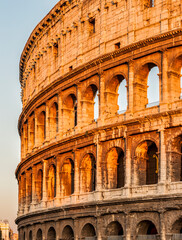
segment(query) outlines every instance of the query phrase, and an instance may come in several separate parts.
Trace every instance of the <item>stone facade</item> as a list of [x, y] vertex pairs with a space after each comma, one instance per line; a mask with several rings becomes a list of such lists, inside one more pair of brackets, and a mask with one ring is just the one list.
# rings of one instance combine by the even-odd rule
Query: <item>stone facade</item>
[[[16, 175], [19, 186], [19, 204], [17, 220], [20, 240], [96, 239], [100, 240], [139, 239], [180, 239], [182, 232], [182, 115], [181, 80], [182, 56], [182, 5], [180, 0], [173, 1], [165, 0], [126, 0], [100, 1], [96, 0], [78, 1], [60, 1], [37, 26], [32, 33], [23, 51], [20, 62], [20, 77], [23, 107], [18, 126], [21, 139], [21, 161], [16, 170]], [[152, 102], [148, 93], [156, 81], [156, 101]], [[148, 78], [153, 70], [152, 81]], [[126, 107], [121, 105], [126, 101]]]
[[1, 219], [0, 221], [0, 240], [12, 240], [13, 238], [13, 232], [10, 227], [9, 222], [6, 220], [2, 221]]

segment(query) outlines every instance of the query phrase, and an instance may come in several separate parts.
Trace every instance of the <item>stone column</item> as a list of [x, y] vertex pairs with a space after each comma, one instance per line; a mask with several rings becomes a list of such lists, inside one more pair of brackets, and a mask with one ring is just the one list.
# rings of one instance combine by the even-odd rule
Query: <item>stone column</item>
[[33, 166], [32, 169], [32, 205], [35, 205], [36, 203], [36, 199], [37, 201], [36, 196], [36, 166]]
[[59, 202], [61, 196], [60, 189], [60, 162], [57, 156], [56, 172], [56, 198]]
[[82, 104], [81, 99], [82, 95], [81, 88], [81, 84], [77, 84], [77, 129], [79, 130], [82, 125], [83, 121], [82, 110]]
[[97, 151], [96, 154], [96, 189], [97, 191], [101, 191], [102, 187], [102, 176], [101, 172], [102, 164], [102, 146], [100, 142], [99, 141], [99, 135], [98, 133], [95, 137], [95, 143]]
[[47, 200], [47, 188], [46, 184], [47, 176], [46, 177], [47, 171], [47, 160], [43, 160], [43, 196], [42, 201], [44, 205], [45, 205], [45, 204]]
[[106, 107], [105, 104], [105, 75], [104, 71], [101, 71], [99, 74], [100, 82], [99, 97], [99, 116], [98, 120], [102, 126], [103, 122], [104, 123], [105, 114], [104, 112]]
[[[78, 219], [74, 219], [74, 240], [79, 240], [79, 233], [80, 229], [79, 224], [79, 220]], [[81, 238], [80, 237], [80, 239], [81, 239]]]
[[102, 240], [102, 233], [103, 235], [102, 231], [103, 227], [102, 229], [103, 225], [102, 227], [102, 217], [97, 217], [97, 229], [96, 234], [97, 236], [97, 240]]
[[131, 238], [131, 232], [130, 221], [130, 217], [128, 212], [124, 213], [126, 214], [125, 217], [125, 238], [126, 240], [130, 240]]
[[59, 240], [60, 238], [60, 224], [58, 220], [55, 224], [56, 236], [56, 240]]
[[164, 50], [161, 54], [162, 62], [161, 60], [162, 64], [161, 69], [161, 74], [159, 74], [159, 81], [160, 85], [159, 86], [159, 97], [160, 95], [159, 99], [160, 103], [167, 103], [168, 101], [168, 88], [167, 90], [168, 86], [168, 61], [167, 50]]
[[160, 236], [160, 240], [166, 240], [166, 236], [165, 223], [164, 214], [162, 211], [160, 214], [160, 234], [159, 232]]
[[63, 106], [62, 97], [62, 93], [59, 93], [58, 98], [58, 126], [59, 138], [62, 138], [63, 130]]
[[38, 126], [37, 115], [37, 111], [35, 111], [35, 147], [37, 147], [39, 143], [38, 130]]
[[129, 189], [131, 185], [131, 149], [130, 138], [126, 136], [126, 130], [124, 136], [125, 134], [125, 187], [128, 188], [128, 193], [126, 193], [128, 196], [129, 192]]
[[74, 167], [75, 171], [74, 182], [74, 194], [77, 195], [79, 194], [80, 190], [79, 188], [80, 184], [79, 177], [80, 179], [80, 174], [79, 161], [80, 151], [77, 149], [75, 149], [74, 154], [75, 155], [74, 160]]
[[160, 131], [159, 129], [160, 139], [160, 148], [159, 152], [160, 151], [159, 161], [158, 165], [159, 163], [159, 183], [160, 183], [164, 184], [166, 181], [166, 167], [167, 169], [166, 160], [167, 162], [166, 158], [166, 154], [165, 137], [165, 131], [163, 127], [161, 127]]
[[128, 85], [127, 83], [128, 87], [128, 97], [127, 95], [128, 101], [128, 110], [131, 112], [133, 112], [134, 102], [134, 61], [132, 60], [128, 62]]
[[50, 133], [49, 135], [50, 130], [49, 132], [50, 127], [49, 124], [50, 126], [49, 115], [49, 106], [46, 105], [45, 110], [45, 119], [46, 117], [45, 122], [45, 141], [48, 141], [49, 143], [50, 137]]

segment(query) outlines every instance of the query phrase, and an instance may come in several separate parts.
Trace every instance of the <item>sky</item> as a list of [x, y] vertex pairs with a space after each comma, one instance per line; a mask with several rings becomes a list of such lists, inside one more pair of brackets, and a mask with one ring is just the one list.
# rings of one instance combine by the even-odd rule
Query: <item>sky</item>
[[0, 0], [0, 24], [0, 81], [0, 220], [8, 219], [11, 227], [15, 232], [17, 228], [14, 222], [17, 212], [18, 188], [15, 176], [15, 170], [20, 160], [20, 141], [17, 128], [18, 118], [22, 109], [20, 97], [19, 70], [19, 60], [25, 44], [32, 31], [39, 22], [52, 8], [59, 0], [30, 0], [32, 1], [24, 0]]

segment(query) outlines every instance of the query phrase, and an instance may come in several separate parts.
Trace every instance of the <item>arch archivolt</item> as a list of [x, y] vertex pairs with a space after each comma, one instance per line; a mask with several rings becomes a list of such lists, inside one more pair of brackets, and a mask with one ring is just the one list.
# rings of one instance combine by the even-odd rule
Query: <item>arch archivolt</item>
[[152, 222], [155, 226], [157, 230], [158, 233], [160, 233], [160, 221], [159, 217], [160, 219], [159, 213], [155, 212], [146, 212], [141, 214], [139, 213], [134, 214], [131, 222], [131, 235], [136, 236], [137, 234], [137, 228], [140, 223], [144, 221], [148, 221]]
[[159, 53], [155, 53], [148, 56], [144, 56], [146, 57], [136, 60], [135, 61], [135, 73], [136, 77], [138, 74], [139, 76], [142, 70], [143, 72], [143, 68], [146, 68], [148, 64], [152, 64], [157, 66], [159, 69], [159, 74], [161, 71], [161, 54]]
[[57, 166], [57, 170], [61, 172], [61, 170], [64, 164], [67, 160], [71, 159], [74, 164], [75, 164], [75, 163], [74, 159], [73, 154], [69, 153], [71, 154], [66, 154], [66, 156], [60, 157], [62, 156], [59, 157]]
[[124, 144], [124, 139], [122, 138], [117, 138], [119, 139], [112, 140], [108, 142], [105, 144], [103, 144], [103, 148], [107, 149], [105, 151], [104, 149], [103, 160], [103, 162], [105, 158], [106, 159], [108, 152], [113, 148], [119, 148], [123, 150], [124, 153], [125, 149]]
[[[174, 210], [172, 211], [167, 212], [166, 211], [165, 216], [166, 232], [168, 233], [172, 233], [173, 227], [178, 220], [182, 219], [182, 210], [178, 211]], [[181, 227], [182, 229], [182, 226]]]
[[79, 167], [80, 169], [84, 160], [87, 155], [92, 155], [95, 159], [96, 161], [96, 152], [94, 150], [88, 149], [81, 154], [80, 155], [78, 162], [79, 162]]
[[97, 232], [97, 229], [96, 218], [92, 217], [94, 218], [90, 217], [92, 218], [87, 218], [86, 222], [85, 219], [80, 219], [79, 228], [80, 226], [79, 231], [79, 235], [81, 238], [82, 233], [81, 235], [83, 227], [87, 224], [89, 224], [93, 225], [94, 229], [95, 227], [95, 232]]
[[38, 118], [42, 112], [46, 112], [46, 104], [45, 103], [40, 106], [36, 108], [35, 113]]
[[58, 95], [55, 96], [51, 98], [51, 99], [46, 102], [46, 104], [49, 108], [50, 111], [50, 108], [55, 104], [53, 103], [57, 103], [58, 106]]
[[74, 229], [75, 231], [74, 226], [74, 221], [71, 219], [67, 220], [65, 220], [62, 224], [60, 221], [60, 229], [59, 227], [60, 236], [62, 237], [63, 232], [64, 228], [68, 226], [72, 228], [72, 229], [74, 233], [75, 233]]
[[46, 224], [46, 236], [47, 236], [50, 229], [51, 228], [53, 228], [55, 231], [57, 236], [57, 232], [56, 223], [54, 222], [50, 222]]
[[82, 88], [82, 99], [83, 99], [88, 88], [89, 87], [92, 85], [96, 86], [97, 90], [99, 90], [99, 79], [98, 75], [96, 75], [92, 77], [84, 82]]
[[121, 64], [121, 65], [111, 69], [105, 71], [105, 89], [107, 90], [109, 86], [109, 85], [114, 78], [120, 75], [121, 77], [122, 75], [124, 80], [125, 78], [128, 86], [128, 65], [126, 64]]
[[64, 106], [66, 103], [67, 98], [70, 96], [74, 96], [76, 99], [77, 96], [76, 87], [73, 87], [69, 89], [64, 91], [63, 93], [62, 91], [62, 102]]
[[[168, 58], [168, 65], [169, 71], [176, 71], [178, 72], [180, 70], [182, 62], [182, 48], [180, 45], [176, 50], [174, 47], [173, 52], [173, 54], [170, 54], [169, 50], [167, 50], [167, 54], [169, 51]], [[178, 64], [179, 63], [181, 64]]]
[[136, 156], [136, 150], [139, 145], [146, 141], [149, 141], [154, 142], [158, 149], [159, 152], [159, 137], [158, 137], [156, 132], [156, 137], [154, 136], [143, 135], [142, 137], [140, 136], [138, 136], [134, 137], [132, 142], [134, 142], [133, 146], [131, 150], [131, 154], [132, 158], [135, 158]]
[[47, 177], [51, 166], [54, 166], [57, 170], [57, 159], [52, 157], [53, 158], [47, 159], [45, 160], [47, 164], [46, 165], [46, 175]]
[[125, 235], [125, 214], [123, 213], [119, 213], [121, 214], [114, 214], [104, 217], [103, 221], [104, 223], [104, 231], [102, 232], [106, 233], [107, 227], [110, 223], [115, 222], [117, 222], [122, 226], [123, 230], [123, 235]]

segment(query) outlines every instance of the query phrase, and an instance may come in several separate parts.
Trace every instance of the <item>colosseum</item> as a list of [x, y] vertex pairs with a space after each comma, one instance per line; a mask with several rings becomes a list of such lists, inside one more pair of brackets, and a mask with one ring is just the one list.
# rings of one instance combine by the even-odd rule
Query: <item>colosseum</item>
[[21, 161], [15, 170], [19, 188], [19, 203], [16, 221], [20, 240], [120, 240], [124, 239], [129, 240], [182, 240], [182, 79], [182, 1], [174, 0], [61, 0], [54, 7], [34, 29], [25, 46], [20, 59], [20, 73], [21, 93], [23, 108], [19, 118], [18, 127], [21, 140]]

